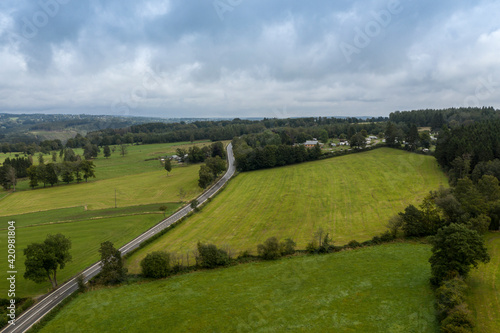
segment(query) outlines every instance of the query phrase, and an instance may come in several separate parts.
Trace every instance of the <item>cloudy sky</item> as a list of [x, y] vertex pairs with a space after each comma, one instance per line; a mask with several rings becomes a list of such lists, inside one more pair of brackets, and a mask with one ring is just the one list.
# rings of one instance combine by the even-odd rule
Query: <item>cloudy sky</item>
[[371, 1], [331, 0], [144, 0], [1, 0], [0, 5], [0, 112], [29, 113], [74, 113], [178, 117], [276, 117], [313, 116], [371, 116], [386, 115], [395, 110], [487, 105], [500, 108], [500, 1], [414, 0], [375, 0]]

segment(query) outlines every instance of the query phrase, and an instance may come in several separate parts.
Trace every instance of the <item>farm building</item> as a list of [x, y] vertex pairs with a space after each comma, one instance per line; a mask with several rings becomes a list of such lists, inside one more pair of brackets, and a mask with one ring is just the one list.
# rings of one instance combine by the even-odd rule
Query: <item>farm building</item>
[[316, 140], [309, 140], [305, 142], [304, 145], [307, 148], [312, 148], [316, 146], [319, 142]]

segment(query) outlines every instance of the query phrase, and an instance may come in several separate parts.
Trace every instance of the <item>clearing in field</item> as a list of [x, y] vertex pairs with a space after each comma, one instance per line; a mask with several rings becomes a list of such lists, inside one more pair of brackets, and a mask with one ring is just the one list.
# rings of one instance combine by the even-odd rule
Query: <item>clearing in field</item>
[[482, 333], [493, 333], [500, 332], [500, 290], [498, 289], [500, 285], [500, 233], [489, 233], [486, 238], [486, 243], [488, 247], [491, 258], [490, 264], [480, 264], [478, 269], [471, 271], [468, 283], [470, 287], [468, 302], [471, 306], [476, 318], [476, 325], [475, 332]]
[[389, 217], [401, 211], [409, 204], [417, 204], [429, 191], [437, 189], [440, 185], [447, 186], [447, 180], [433, 157], [414, 154], [394, 149], [383, 148], [372, 151], [302, 164], [240, 174], [228, 184], [226, 189], [202, 210], [156, 241], [129, 258], [129, 269], [136, 274], [139, 270], [139, 262], [149, 252], [160, 250], [185, 254], [195, 249], [198, 241], [214, 243], [219, 246], [229, 246], [235, 255], [240, 251], [249, 250], [254, 253], [257, 245], [272, 236], [282, 239], [291, 237], [302, 250], [320, 227], [330, 234], [336, 244], [345, 244], [351, 240], [364, 241], [384, 231]]
[[273, 262], [259, 262], [210, 271], [201, 271], [152, 282], [98, 290], [85, 293], [69, 303], [41, 332], [119, 332], [123, 331], [152, 332], [270, 332], [292, 331], [317, 332], [437, 332], [434, 308], [434, 296], [429, 284], [430, 267], [427, 261], [430, 255], [430, 246], [400, 243], [379, 246], [321, 256], [305, 256], [288, 258]]

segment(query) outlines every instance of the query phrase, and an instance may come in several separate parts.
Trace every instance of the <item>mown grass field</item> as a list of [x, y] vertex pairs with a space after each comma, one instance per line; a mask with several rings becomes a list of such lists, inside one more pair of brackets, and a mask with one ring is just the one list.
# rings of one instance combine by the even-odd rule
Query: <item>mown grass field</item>
[[491, 258], [490, 264], [480, 264], [477, 270], [472, 270], [468, 281], [471, 288], [469, 292], [468, 304], [470, 304], [476, 318], [476, 325], [475, 332], [482, 333], [493, 333], [500, 332], [500, 265], [500, 233], [489, 233], [486, 238], [486, 243], [488, 247]]
[[[132, 215], [139, 215], [149, 213], [160, 214], [159, 218], [164, 214], [159, 210], [160, 204], [148, 204], [150, 205], [131, 206], [120, 208], [113, 208], [97, 210], [85, 210], [83, 206], [76, 207], [57, 209], [47, 211], [7, 216], [4, 219], [16, 222], [16, 228], [22, 227], [46, 224], [65, 223], [110, 217], [116, 217]], [[167, 213], [174, 211], [181, 206], [181, 203], [169, 203], [164, 205], [167, 206]], [[0, 227], [0, 230], [5, 229], [5, 225]]]
[[246, 249], [255, 253], [257, 245], [272, 236], [282, 239], [290, 237], [303, 249], [320, 226], [330, 234], [336, 244], [344, 244], [354, 239], [364, 241], [384, 231], [389, 217], [401, 211], [410, 203], [417, 204], [429, 191], [437, 189], [440, 185], [447, 186], [447, 180], [433, 157], [408, 153], [400, 150], [382, 148], [376, 150], [308, 163], [240, 174], [210, 203], [201, 211], [156, 241], [135, 254], [129, 260], [130, 271], [139, 272], [139, 261], [149, 252], [160, 250], [184, 254], [195, 249], [198, 241], [214, 243], [219, 246], [229, 246], [235, 254]]
[[161, 170], [133, 175], [119, 177], [86, 183], [72, 184], [65, 186], [59, 186], [52, 188], [38, 189], [13, 193], [0, 201], [0, 215], [10, 215], [79, 206], [85, 206], [89, 209], [101, 209], [115, 207], [115, 188], [117, 195], [117, 207], [124, 207], [134, 205], [180, 201], [178, 189], [183, 188], [187, 194], [185, 200], [194, 197], [202, 191], [198, 186], [198, 177], [199, 165], [190, 165], [190, 166], [175, 168], [168, 177], [165, 170]]
[[[33, 242], [43, 242], [47, 235], [61, 233], [70, 238], [72, 243], [71, 254], [74, 259], [62, 270], [58, 271], [58, 282], [62, 282], [100, 259], [98, 251], [100, 244], [105, 241], [112, 241], [117, 248], [125, 244], [160, 221], [163, 217], [162, 212], [116, 217], [107, 217], [103, 213], [103, 218], [92, 220], [44, 225], [36, 225], [28, 227], [21, 227], [16, 224], [16, 260], [17, 280], [16, 285], [17, 295], [21, 297], [38, 295], [50, 291], [50, 283], [37, 284], [22, 277], [25, 271], [23, 249]], [[0, 294], [6, 297], [8, 288], [5, 269], [0, 275]], [[4, 229], [0, 231], [1, 236], [0, 251], [7, 254], [7, 231]], [[170, 210], [166, 213], [170, 214], [177, 209], [180, 205], [170, 205]], [[7, 227], [7, 221], [12, 219], [5, 219], [1, 225], [2, 229]], [[33, 220], [35, 224], [40, 221], [41, 217]], [[57, 213], [49, 215], [57, 215]]]
[[41, 332], [48, 332], [285, 332], [419, 332], [437, 332], [434, 309], [434, 296], [429, 284], [430, 267], [427, 261], [430, 255], [430, 246], [400, 243], [379, 246], [321, 256], [307, 256], [288, 258], [274, 262], [259, 262], [210, 271], [202, 271], [152, 282], [98, 290], [81, 295], [64, 308]]
[[[114, 207], [115, 188], [117, 192], [118, 207], [165, 202], [175, 202], [180, 201], [178, 189], [183, 188], [186, 193], [184, 200], [189, 200], [201, 193], [201, 189], [197, 185], [199, 165], [179, 166], [175, 164], [169, 177], [156, 158], [160, 156], [172, 155], [178, 147], [187, 148], [193, 144], [187, 143], [179, 143], [177, 144], [163, 144], [128, 146], [128, 153], [123, 157], [116, 151], [108, 160], [101, 156], [94, 161], [96, 178], [80, 184], [72, 183], [68, 185], [64, 184], [52, 187], [39, 187], [33, 190], [28, 189], [27, 181], [22, 181], [17, 187], [17, 191], [6, 196], [6, 191], [0, 192], [0, 216], [10, 215], [79, 206], [87, 206], [87, 209], [100, 209]], [[196, 143], [201, 146], [207, 144], [206, 142]], [[83, 153], [76, 149], [75, 153]]]
[[[23, 249], [29, 244], [43, 241], [47, 234], [61, 233], [71, 238], [73, 245], [72, 251], [73, 262], [58, 274], [58, 279], [61, 283], [100, 258], [97, 251], [101, 242], [111, 240], [118, 248], [163, 219], [163, 215], [159, 210], [160, 205], [165, 204], [168, 208], [167, 214], [172, 214], [180, 205], [179, 191], [181, 187], [186, 193], [182, 200], [189, 201], [201, 192], [197, 184], [199, 165], [185, 166], [175, 165], [169, 177], [156, 158], [160, 156], [172, 155], [177, 147], [189, 148], [190, 143], [167, 144], [128, 146], [128, 153], [123, 157], [116, 151], [108, 160], [101, 156], [95, 160], [97, 178], [85, 183], [64, 185], [26, 190], [20, 190], [13, 193], [0, 192], [0, 250], [7, 252], [7, 221], [14, 220], [17, 226], [16, 245], [17, 250], [16, 265], [18, 272], [18, 296], [32, 296], [45, 293], [50, 284], [39, 285], [23, 279], [24, 267]], [[0, 293], [6, 295], [6, 287], [5, 270], [0, 276]], [[115, 188], [118, 208], [115, 209]], [[76, 150], [76, 154], [81, 154], [82, 150]], [[200, 142], [199, 145], [204, 145], [208, 142]]]
[[[127, 145], [127, 154], [121, 157], [119, 147], [115, 147], [116, 151], [107, 159], [103, 157], [102, 149], [97, 159], [93, 160], [96, 167], [96, 178], [89, 179], [91, 181], [102, 180], [124, 176], [163, 170], [157, 159], [159, 156], [171, 155], [175, 154], [176, 149], [180, 147], [186, 150], [193, 145], [203, 146], [211, 143], [207, 141], [198, 141], [193, 144], [189, 142], [159, 144], [143, 145]], [[27, 179], [19, 181], [16, 187], [16, 191], [30, 190], [29, 183]], [[17, 153], [10, 153], [6, 154], [0, 154], [0, 164], [8, 157], [13, 158], [17, 155], [24, 156]], [[44, 154], [45, 163], [52, 162], [52, 154]], [[83, 156], [83, 149], [73, 149], [75, 153]], [[34, 165], [38, 165], [38, 152], [33, 158]], [[61, 162], [58, 150], [57, 153], [57, 163]], [[173, 165], [174, 169], [177, 165], [174, 161]], [[58, 186], [65, 186], [65, 184], [59, 184]], [[1, 189], [0, 195], [5, 190]]]

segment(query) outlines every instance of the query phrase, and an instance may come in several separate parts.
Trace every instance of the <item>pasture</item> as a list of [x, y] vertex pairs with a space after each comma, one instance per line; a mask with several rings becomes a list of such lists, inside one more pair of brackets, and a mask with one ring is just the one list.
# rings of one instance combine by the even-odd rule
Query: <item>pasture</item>
[[[96, 219], [83, 221], [77, 221], [45, 225], [36, 225], [28, 227], [16, 227], [16, 263], [17, 277], [16, 288], [18, 297], [35, 296], [50, 291], [50, 283], [37, 284], [22, 277], [25, 271], [23, 249], [33, 242], [43, 242], [47, 235], [61, 233], [70, 238], [72, 243], [71, 254], [73, 258], [63, 270], [59, 270], [57, 276], [60, 284], [100, 259], [98, 249], [101, 243], [107, 241], [112, 241], [117, 248], [125, 244], [133, 238], [156, 224], [163, 218], [163, 214], [159, 212], [155, 213], [114, 217], [104, 217]], [[6, 270], [0, 274], [0, 294], [7, 295], [8, 285], [6, 278]], [[7, 253], [7, 232], [4, 228], [1, 232], [0, 252]], [[169, 215], [180, 206], [171, 205]], [[2, 227], [6, 228], [8, 219], [2, 222]]]
[[[190, 200], [202, 192], [197, 184], [199, 165], [180, 166], [174, 163], [172, 172], [167, 176], [157, 157], [174, 154], [177, 147], [186, 149], [193, 145], [189, 143], [179, 143], [175, 144], [162, 144], [127, 146], [128, 152], [125, 156], [120, 156], [118, 150], [109, 158], [100, 157], [94, 160], [96, 178], [89, 179], [88, 183], [74, 183], [57, 185], [53, 187], [39, 187], [33, 190], [28, 189], [28, 180], [21, 181], [17, 187], [17, 191], [6, 196], [6, 191], [0, 191], [0, 216], [19, 214], [55, 209], [82, 206], [87, 206], [87, 209], [101, 209], [115, 207], [115, 188], [117, 193], [117, 207], [165, 202], [180, 202], [179, 191], [182, 187], [187, 194], [182, 200]], [[84, 152], [80, 149], [76, 149], [75, 153], [80, 154]], [[206, 145], [208, 142], [201, 142], [196, 145]], [[33, 160], [37, 161], [36, 155]]]
[[[168, 207], [167, 216], [180, 207], [182, 201], [189, 201], [202, 191], [197, 184], [199, 165], [182, 166], [175, 164], [172, 172], [168, 175], [159, 162], [157, 157], [174, 154], [177, 147], [188, 148], [191, 143], [166, 144], [128, 146], [128, 153], [124, 156], [120, 156], [117, 151], [108, 159], [101, 156], [95, 160], [97, 178], [80, 184], [73, 183], [51, 187], [22, 190], [23, 186], [27, 187], [27, 181], [21, 181], [20, 190], [13, 193], [0, 192], [0, 229], [1, 235], [0, 250], [7, 252], [7, 221], [16, 220], [16, 266], [18, 273], [18, 296], [34, 296], [47, 292], [49, 287], [48, 283], [40, 285], [23, 279], [24, 267], [23, 249], [29, 244], [43, 241], [47, 234], [61, 233], [71, 238], [73, 243], [72, 251], [73, 261], [63, 270], [58, 273], [58, 281], [61, 283], [99, 259], [97, 250], [101, 242], [111, 240], [118, 248], [163, 219], [163, 213], [159, 211], [159, 207], [164, 204]], [[6, 295], [7, 285], [4, 272], [0, 276], [0, 293]], [[179, 192], [182, 187], [185, 194], [181, 196]], [[81, 148], [75, 153], [82, 154]], [[117, 209], [115, 208], [115, 189]], [[200, 146], [208, 142], [199, 142]], [[50, 156], [46, 155], [48, 162]]]
[[475, 316], [476, 320], [476, 325], [475, 332], [482, 333], [493, 333], [500, 332], [500, 317], [499, 319], [500, 308], [500, 233], [489, 233], [486, 238], [486, 243], [492, 260], [487, 264], [479, 264], [478, 269], [473, 269], [470, 274], [468, 281], [470, 288], [468, 301]]
[[427, 261], [430, 255], [430, 246], [404, 243], [397, 243], [320, 256], [304, 256], [287, 258], [273, 262], [258, 262], [209, 271], [201, 271], [146, 283], [126, 285], [118, 288], [106, 288], [88, 292], [79, 296], [70, 303], [49, 322], [41, 332], [118, 332], [122, 331], [161, 332], [323, 332], [437, 332], [434, 308], [434, 296], [429, 284], [430, 267]]
[[273, 235], [279, 239], [292, 238], [300, 249], [304, 249], [320, 226], [327, 232], [338, 246], [351, 240], [364, 241], [386, 230], [387, 220], [410, 204], [417, 204], [429, 191], [437, 189], [440, 185], [447, 186], [447, 180], [433, 157], [414, 154], [395, 149], [383, 148], [376, 150], [329, 159], [278, 168], [242, 173], [230, 182], [225, 189], [199, 212], [168, 233], [130, 257], [128, 262], [130, 271], [138, 273], [140, 260], [149, 252], [163, 250], [184, 255], [193, 251], [198, 241], [213, 243], [222, 247], [229, 247], [234, 254], [247, 250], [255, 254], [257, 245]]

